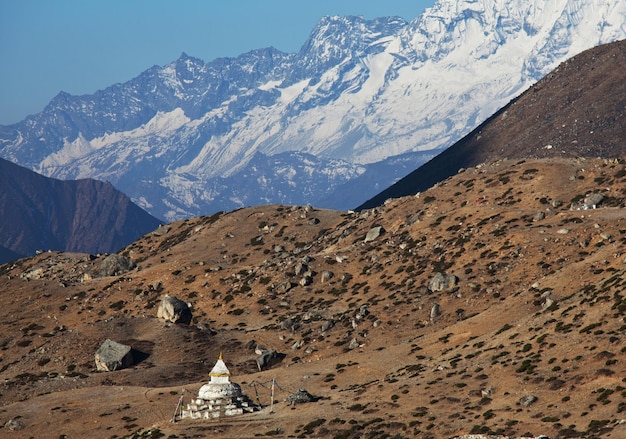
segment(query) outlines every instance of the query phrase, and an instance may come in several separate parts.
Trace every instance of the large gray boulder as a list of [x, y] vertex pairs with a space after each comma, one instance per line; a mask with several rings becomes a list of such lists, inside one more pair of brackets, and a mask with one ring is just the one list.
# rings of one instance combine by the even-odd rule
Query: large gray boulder
[[596, 209], [597, 205], [601, 203], [605, 198], [604, 194], [598, 193], [592, 193], [588, 195], [584, 198], [583, 204], [583, 208], [586, 209]]
[[179, 323], [188, 324], [191, 322], [192, 314], [190, 309], [187, 303], [173, 296], [165, 295], [160, 302], [157, 312], [157, 317], [173, 323]]
[[134, 268], [135, 268], [135, 263], [130, 259], [124, 256], [115, 254], [111, 254], [104, 259], [99, 265], [97, 271], [97, 277], [112, 276], [119, 275], [124, 273]]
[[270, 368], [274, 365], [280, 362], [284, 359], [286, 355], [278, 352], [272, 349], [271, 349], [264, 352], [257, 357], [256, 361], [259, 371], [262, 371]]
[[106, 339], [95, 353], [95, 363], [98, 371], [113, 371], [129, 367], [133, 365], [134, 361], [131, 347], [108, 339]]
[[452, 274], [448, 274], [437, 272], [433, 277], [430, 282], [428, 288], [432, 292], [448, 291], [453, 289], [457, 286], [458, 280], [456, 276]]
[[377, 226], [375, 227], [374, 227], [368, 231], [364, 240], [366, 242], [370, 242], [375, 240], [383, 234], [385, 233], [385, 229], [381, 226]]

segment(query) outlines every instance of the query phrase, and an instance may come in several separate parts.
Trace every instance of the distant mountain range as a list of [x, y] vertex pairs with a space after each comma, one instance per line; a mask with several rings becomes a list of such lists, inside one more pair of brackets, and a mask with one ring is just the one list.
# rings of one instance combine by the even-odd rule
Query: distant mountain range
[[395, 16], [368, 20], [358, 17], [323, 17], [298, 53], [283, 53], [272, 48], [256, 50], [234, 58], [220, 58], [207, 63], [185, 54], [165, 67], [154, 66], [130, 81], [82, 97], [60, 92], [42, 112], [14, 125], [0, 127], [0, 156], [51, 177], [67, 179], [92, 178], [110, 182], [155, 216], [170, 220], [263, 203], [309, 204], [339, 209], [355, 208], [454, 143], [562, 62], [585, 49], [626, 38], [626, 2], [511, 0], [461, 1], [441, 0], [409, 23]]
[[393, 185], [361, 205], [359, 209], [370, 208], [383, 204], [386, 199], [400, 197], [422, 191], [455, 174], [462, 168], [474, 167], [484, 162], [490, 162], [509, 158], [586, 157], [623, 158], [626, 154], [626, 39], [590, 49], [565, 62], [519, 97], [503, 108], [458, 142]]
[[137, 206], [125, 195], [114, 188], [111, 184], [89, 179], [74, 181], [62, 181], [42, 176], [5, 160], [0, 159], [0, 263], [34, 255], [37, 250], [54, 250], [91, 253], [101, 253], [114, 252], [158, 227], [161, 222]]

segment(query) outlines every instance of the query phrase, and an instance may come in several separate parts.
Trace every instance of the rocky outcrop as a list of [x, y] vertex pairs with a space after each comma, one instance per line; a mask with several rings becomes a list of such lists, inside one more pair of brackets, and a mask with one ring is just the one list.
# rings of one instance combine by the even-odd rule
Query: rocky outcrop
[[134, 363], [131, 346], [125, 345], [108, 339], [104, 341], [95, 354], [95, 363], [98, 371], [114, 371], [132, 366]]
[[157, 318], [170, 322], [175, 323], [190, 324], [192, 317], [192, 313], [187, 303], [173, 296], [165, 295], [160, 302], [157, 312]]

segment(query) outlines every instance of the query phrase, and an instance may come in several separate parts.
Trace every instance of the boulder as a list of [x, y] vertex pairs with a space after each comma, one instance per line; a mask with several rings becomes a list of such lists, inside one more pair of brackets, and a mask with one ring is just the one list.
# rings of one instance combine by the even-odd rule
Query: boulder
[[321, 282], [323, 283], [328, 281], [333, 278], [334, 274], [332, 271], [331, 271], [326, 270], [321, 273]]
[[294, 270], [295, 275], [298, 276], [308, 271], [308, 267], [306, 263], [300, 262], [298, 262], [295, 267]]
[[271, 367], [275, 364], [281, 361], [286, 355], [278, 352], [272, 349], [265, 352], [257, 357], [256, 361], [259, 371], [267, 369]]
[[600, 204], [605, 198], [604, 194], [599, 193], [593, 193], [586, 196], [583, 202], [583, 208], [586, 209], [595, 209], [599, 203]]
[[440, 315], [440, 306], [438, 303], [434, 303], [431, 309], [430, 315], [430, 319], [432, 320], [436, 318]]
[[157, 317], [173, 323], [179, 323], [188, 324], [191, 322], [192, 314], [187, 303], [173, 296], [165, 295], [159, 305], [157, 312]]
[[275, 286], [274, 291], [279, 294], [283, 294], [288, 292], [292, 288], [293, 284], [289, 281], [285, 281], [285, 282], [279, 284]]
[[9, 420], [4, 424], [4, 428], [10, 431], [16, 431], [21, 430], [26, 427], [25, 426], [24, 422], [20, 419], [18, 418], [14, 418]]
[[313, 279], [311, 276], [305, 275], [300, 279], [299, 284], [304, 287], [307, 286], [311, 285], [313, 281]]
[[321, 329], [322, 332], [325, 332], [331, 329], [334, 325], [334, 321], [332, 320], [327, 320], [322, 324]]
[[302, 388], [301, 387], [298, 391], [288, 396], [284, 401], [292, 405], [317, 401], [317, 398], [310, 394], [309, 392]]
[[457, 285], [458, 279], [455, 275], [437, 272], [431, 280], [428, 287], [431, 292], [435, 292], [446, 291], [454, 289]]
[[129, 367], [133, 365], [134, 361], [131, 347], [108, 339], [106, 339], [95, 353], [95, 363], [98, 371], [113, 371]]
[[385, 229], [381, 226], [376, 226], [369, 230], [365, 238], [365, 242], [370, 242], [375, 240], [385, 232]]
[[541, 296], [540, 301], [542, 309], [545, 310], [551, 309], [556, 302], [554, 298], [552, 296], [550, 291], [545, 291]]
[[538, 397], [529, 394], [524, 396], [519, 400], [519, 404], [525, 407], [528, 407], [534, 403], [538, 400]]
[[97, 277], [114, 276], [122, 274], [134, 268], [135, 268], [135, 263], [127, 257], [115, 254], [107, 256], [100, 264], [99, 263]]

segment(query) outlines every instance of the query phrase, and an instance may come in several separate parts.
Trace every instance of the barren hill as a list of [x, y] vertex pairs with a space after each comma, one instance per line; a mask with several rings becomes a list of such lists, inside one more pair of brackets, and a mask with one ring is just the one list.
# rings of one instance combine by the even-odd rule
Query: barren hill
[[[378, 208], [351, 214], [300, 206], [269, 205], [177, 222], [146, 235], [119, 253], [137, 263], [133, 270], [100, 278], [103, 257], [65, 253], [46, 253], [0, 267], [0, 304], [5, 316], [0, 323], [0, 421], [14, 437], [328, 437], [398, 437], [445, 438], [471, 433], [561, 437], [625, 437], [626, 374], [624, 346], [625, 316], [626, 165], [620, 160], [563, 158], [555, 159], [502, 160], [467, 169], [416, 196], [395, 199]], [[215, 420], [169, 422], [182, 388], [191, 397], [205, 381], [221, 351], [235, 381], [264, 409], [256, 413]], [[114, 372], [95, 372], [94, 351], [107, 338], [127, 343], [143, 354], [138, 365]], [[156, 318], [157, 303], [167, 293], [192, 304], [193, 319], [190, 325], [164, 323]], [[284, 360], [259, 373], [252, 347], [257, 344], [285, 353]], [[282, 400], [301, 387], [320, 398], [315, 402], [290, 406]], [[277, 382], [275, 412], [269, 413], [269, 383], [273, 377]], [[382, 226], [380, 237], [368, 232]]]
[[565, 62], [517, 98], [512, 101], [458, 142], [364, 204], [359, 208], [369, 208], [380, 205], [388, 198], [395, 198], [419, 192], [454, 174], [461, 168], [475, 166], [481, 163], [504, 159], [564, 157], [621, 157], [626, 155], [626, 123], [626, 39], [587, 50]]

